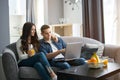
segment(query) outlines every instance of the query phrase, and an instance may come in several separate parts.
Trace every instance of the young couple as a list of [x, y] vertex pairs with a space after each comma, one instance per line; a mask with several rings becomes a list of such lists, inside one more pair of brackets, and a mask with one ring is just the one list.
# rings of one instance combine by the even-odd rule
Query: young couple
[[[51, 68], [51, 66], [57, 67], [62, 69], [66, 69], [70, 68], [70, 64], [67, 62], [55, 62], [54, 59], [60, 56], [61, 56], [65, 57], [64, 56], [66, 45], [62, 39], [58, 37], [57, 37], [54, 35], [52, 35], [50, 28], [48, 25], [43, 25], [41, 28], [41, 33], [43, 37], [44, 38], [39, 41], [36, 30], [36, 28], [35, 24], [28, 22], [26, 22], [23, 27], [22, 34], [22, 35], [18, 41], [17, 41], [16, 45], [18, 53], [19, 59], [18, 65], [19, 67], [22, 66], [26, 66], [33, 67], [37, 70], [39, 74], [42, 78], [44, 80], [57, 80], [57, 76]], [[76, 64], [80, 65], [85, 64], [85, 60], [82, 58], [75, 60], [75, 64]]]

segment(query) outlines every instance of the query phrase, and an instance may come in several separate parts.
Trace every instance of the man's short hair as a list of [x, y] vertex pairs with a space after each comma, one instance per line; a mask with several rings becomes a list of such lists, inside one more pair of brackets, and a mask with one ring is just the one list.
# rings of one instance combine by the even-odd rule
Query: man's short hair
[[47, 29], [51, 27], [48, 25], [42, 25], [41, 30], [42, 34], [44, 31], [45, 30]]

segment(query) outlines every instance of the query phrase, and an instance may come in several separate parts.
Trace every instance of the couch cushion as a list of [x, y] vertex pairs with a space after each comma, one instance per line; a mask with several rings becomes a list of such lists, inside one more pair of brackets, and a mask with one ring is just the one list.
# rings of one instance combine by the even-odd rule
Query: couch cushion
[[18, 55], [16, 47], [16, 43], [11, 43], [13, 44], [9, 44], [9, 45], [5, 47], [8, 48], [13, 51], [16, 57], [16, 58], [18, 62], [19, 57], [18, 59]]
[[93, 44], [104, 45], [102, 43], [94, 39], [85, 37], [79, 37], [67, 36], [63, 36], [65, 37], [61, 37], [66, 43], [77, 42], [81, 42], [85, 44], [88, 43]]
[[34, 68], [30, 67], [20, 67], [19, 70], [19, 77], [22, 79], [34, 79], [41, 80], [41, 78], [38, 73]]
[[103, 54], [104, 49], [104, 45], [92, 44], [86, 43], [88, 44], [85, 44], [86, 47], [91, 48], [98, 48], [97, 53], [96, 51], [97, 55], [102, 56]]
[[20, 70], [18, 70], [16, 58], [13, 56], [15, 56], [13, 52], [11, 50], [7, 49], [5, 49], [4, 53], [3, 51], [2, 59], [2, 63], [4, 71], [6, 78], [6, 80], [19, 80], [18, 77], [18, 71]]
[[[41, 80], [41, 78], [36, 70], [32, 67], [20, 67], [19, 70], [19, 75], [21, 79], [25, 79], [26, 80], [26, 79], [35, 80]], [[56, 74], [57, 72], [57, 71], [61, 70], [61, 69], [54, 67], [51, 68], [53, 69]]]

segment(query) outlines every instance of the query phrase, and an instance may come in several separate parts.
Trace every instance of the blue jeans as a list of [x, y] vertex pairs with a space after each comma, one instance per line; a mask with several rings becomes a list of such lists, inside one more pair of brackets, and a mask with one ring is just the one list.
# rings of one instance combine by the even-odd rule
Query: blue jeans
[[50, 80], [51, 79], [50, 75], [47, 70], [45, 66], [51, 67], [50, 66], [50, 65], [44, 53], [40, 52], [41, 53], [36, 53], [34, 56], [30, 57], [27, 59], [25, 59], [19, 62], [18, 64], [19, 68], [21, 66], [26, 66], [33, 67], [37, 70], [39, 74], [43, 79], [44, 80]]
[[83, 65], [86, 64], [85, 59], [83, 58], [78, 58], [80, 59], [75, 59], [72, 61], [68, 61], [69, 64], [75, 66]]
[[50, 61], [51, 66], [60, 68], [61, 69], [69, 69], [71, 67], [69, 63], [65, 62], [62, 62]]
[[51, 66], [57, 67], [63, 69], [67, 69], [71, 67], [71, 65], [76, 66], [82, 65], [86, 63], [84, 58], [78, 58], [80, 59], [71, 60], [73, 61], [63, 62], [59, 62], [53, 61], [55, 60], [50, 61]]

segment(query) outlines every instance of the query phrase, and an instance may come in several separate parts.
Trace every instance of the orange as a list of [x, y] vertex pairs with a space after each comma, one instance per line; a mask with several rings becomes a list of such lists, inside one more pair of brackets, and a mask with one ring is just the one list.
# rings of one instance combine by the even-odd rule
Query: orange
[[92, 63], [91, 62], [90, 58], [89, 60], [87, 60], [88, 63]]
[[95, 59], [93, 56], [90, 60], [91, 62], [96, 63], [97, 63], [96, 57]]
[[32, 56], [35, 54], [35, 50], [33, 49], [29, 50], [28, 49], [28, 53]]
[[90, 58], [92, 59], [87, 60], [88, 63], [97, 63], [97, 59], [94, 57]]
[[35, 54], [35, 50], [33, 48], [31, 51], [32, 56], [33, 55]]
[[104, 59], [106, 60], [103, 60], [103, 63], [106, 67], [108, 63], [108, 59]]

